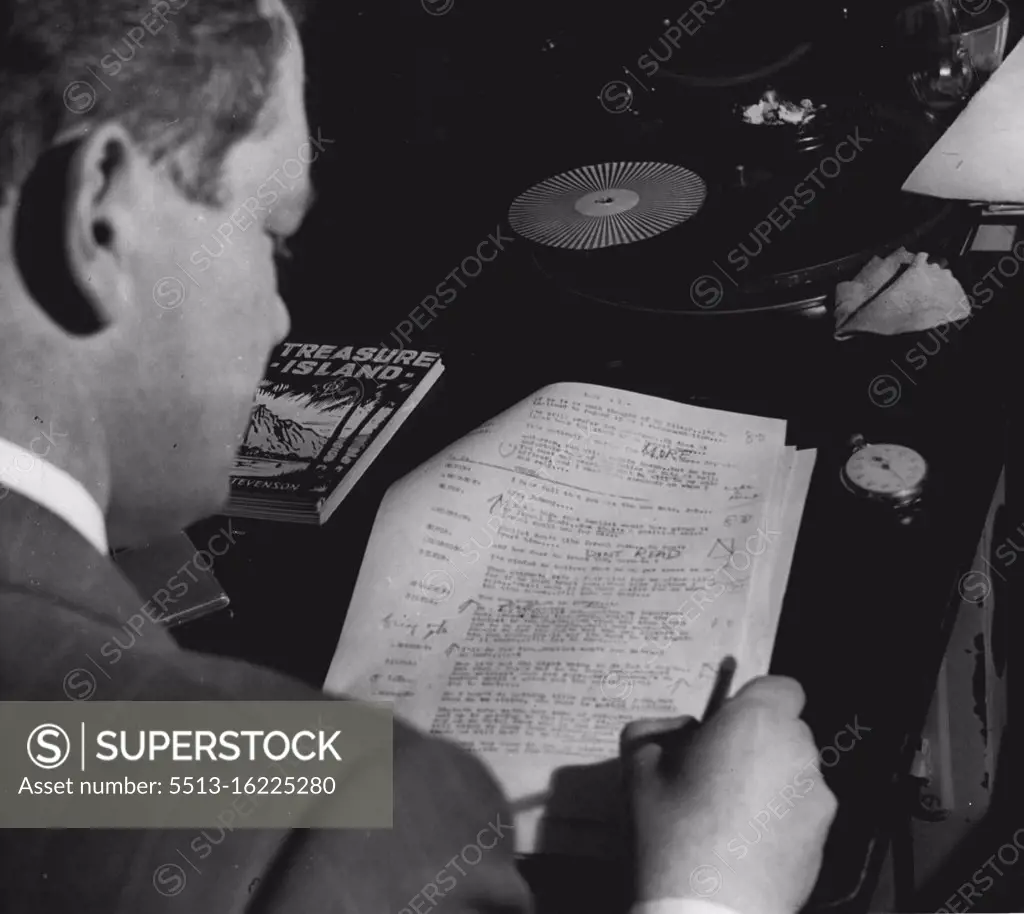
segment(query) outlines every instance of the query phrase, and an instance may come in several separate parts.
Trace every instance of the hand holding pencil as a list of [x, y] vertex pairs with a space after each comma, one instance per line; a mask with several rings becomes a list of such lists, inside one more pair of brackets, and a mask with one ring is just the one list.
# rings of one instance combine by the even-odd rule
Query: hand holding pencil
[[809, 897], [821, 865], [822, 849], [838, 805], [816, 766], [818, 751], [808, 725], [799, 718], [805, 703], [804, 691], [795, 680], [771, 675], [754, 679], [728, 698], [736, 663], [729, 657], [721, 669], [701, 723], [690, 717], [634, 722], [622, 734], [622, 756], [628, 780], [636, 845], [638, 900], [699, 897], [731, 907], [742, 914], [793, 914]]

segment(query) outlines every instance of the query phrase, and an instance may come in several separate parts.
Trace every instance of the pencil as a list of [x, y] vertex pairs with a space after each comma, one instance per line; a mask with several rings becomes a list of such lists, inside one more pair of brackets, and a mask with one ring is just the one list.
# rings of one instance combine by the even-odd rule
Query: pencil
[[720, 665], [712, 691], [702, 720], [706, 721], [719, 710], [728, 697], [737, 666], [737, 662], [733, 656], [727, 655]]

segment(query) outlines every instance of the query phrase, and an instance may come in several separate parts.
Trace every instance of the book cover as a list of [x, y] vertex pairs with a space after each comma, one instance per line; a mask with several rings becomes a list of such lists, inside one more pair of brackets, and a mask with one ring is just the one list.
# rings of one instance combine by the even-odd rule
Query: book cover
[[266, 376], [257, 392], [250, 422], [238, 452], [231, 480], [231, 495], [226, 514], [321, 523], [325, 521], [444, 369], [437, 352], [383, 347], [289, 342], [282, 344], [272, 356]]

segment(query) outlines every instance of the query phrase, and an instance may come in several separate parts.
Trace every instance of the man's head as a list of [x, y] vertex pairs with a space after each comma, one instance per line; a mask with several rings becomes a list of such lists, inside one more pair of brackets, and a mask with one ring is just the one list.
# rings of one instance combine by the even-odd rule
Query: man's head
[[276, 290], [274, 243], [296, 231], [310, 200], [309, 168], [325, 140], [310, 136], [303, 102], [303, 62], [292, 2], [262, 0], [0, 0], [0, 380], [0, 436], [19, 438], [26, 418], [71, 426], [68, 448], [89, 449], [91, 456], [51, 454], [49, 458], [79, 472], [106, 503], [112, 542], [130, 543], [169, 531], [216, 510], [226, 497], [228, 473], [270, 350], [288, 332], [288, 316]]

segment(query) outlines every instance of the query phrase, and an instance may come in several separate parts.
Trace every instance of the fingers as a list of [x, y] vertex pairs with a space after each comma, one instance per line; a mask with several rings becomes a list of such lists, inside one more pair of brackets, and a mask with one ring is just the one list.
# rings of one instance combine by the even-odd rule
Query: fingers
[[685, 741], [698, 724], [692, 716], [685, 715], [680, 717], [642, 720], [632, 722], [624, 728], [620, 738], [620, 751], [624, 764], [624, 772], [628, 780], [635, 776], [643, 779], [643, 772], [650, 772], [661, 763], [667, 752], [673, 753]]
[[688, 724], [694, 721], [694, 717], [687, 715], [678, 717], [649, 719], [633, 721], [626, 725], [620, 737], [620, 752], [624, 757], [641, 749], [644, 745], [656, 742], [656, 738], [663, 736], [682, 729]]
[[795, 679], [781, 676], [764, 676], [752, 680], [741, 688], [728, 703], [757, 703], [769, 705], [784, 716], [792, 718], [799, 718], [806, 703], [806, 698], [803, 688]]
[[[733, 698], [727, 700], [726, 705], [753, 703], [767, 705], [784, 716], [795, 720], [799, 719], [806, 701], [804, 690], [795, 679], [779, 676], [764, 676], [753, 679], [741, 688]], [[656, 748], [675, 741], [673, 737], [682, 737], [697, 724], [693, 716], [685, 715], [678, 717], [647, 719], [634, 721], [625, 726], [620, 737], [620, 753], [624, 758], [634, 755], [652, 745]]]

